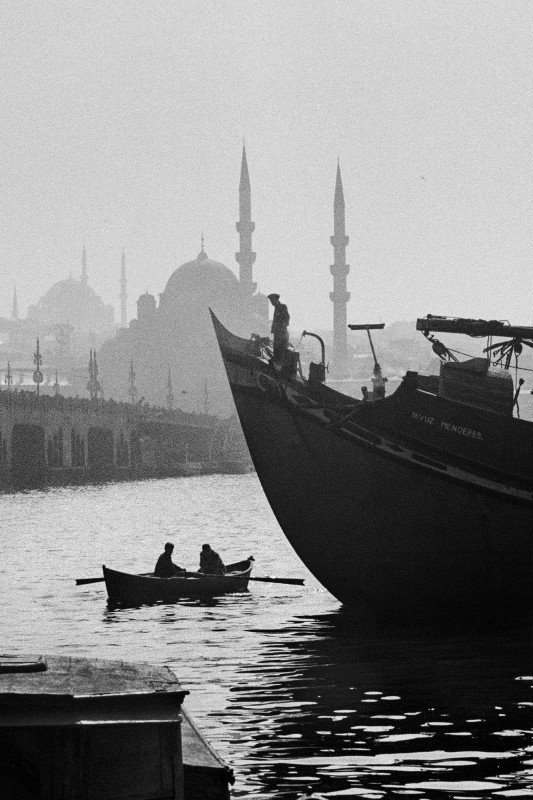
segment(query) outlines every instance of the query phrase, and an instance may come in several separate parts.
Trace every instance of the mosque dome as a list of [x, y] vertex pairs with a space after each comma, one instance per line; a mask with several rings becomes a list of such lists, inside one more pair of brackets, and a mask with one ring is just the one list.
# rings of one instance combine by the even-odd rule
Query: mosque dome
[[53, 284], [41, 300], [40, 303], [48, 306], [76, 302], [84, 302], [97, 300], [98, 298], [95, 292], [88, 284], [70, 277], [59, 281]]
[[168, 281], [162, 296], [164, 302], [179, 300], [186, 296], [215, 297], [231, 293], [235, 296], [239, 291], [239, 282], [234, 273], [222, 263], [209, 259], [203, 247], [196, 259], [185, 263], [173, 272]]
[[69, 277], [52, 285], [45, 295], [34, 306], [30, 306], [28, 310], [28, 318], [43, 325], [64, 324], [70, 324], [76, 329], [102, 329], [112, 327], [114, 322], [114, 313], [111, 306], [105, 306], [102, 300], [84, 280], [79, 280]]

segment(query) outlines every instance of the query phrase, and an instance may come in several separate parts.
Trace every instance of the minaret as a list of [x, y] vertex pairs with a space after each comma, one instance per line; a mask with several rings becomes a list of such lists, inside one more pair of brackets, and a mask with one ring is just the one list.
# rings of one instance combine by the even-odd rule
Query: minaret
[[16, 285], [14, 287], [13, 299], [12, 314], [12, 319], [16, 321], [17, 320], [19, 319], [17, 294]]
[[334, 376], [339, 377], [346, 375], [347, 367], [347, 303], [350, 298], [350, 294], [346, 289], [346, 278], [349, 272], [349, 266], [346, 262], [346, 247], [349, 241], [349, 237], [345, 235], [345, 207], [340, 168], [338, 163], [337, 168], [334, 204], [334, 234], [330, 239], [334, 249], [334, 262], [330, 269], [334, 279], [334, 290], [330, 295], [333, 305], [333, 337], [334, 343], [333, 366], [332, 372]]
[[257, 255], [252, 250], [252, 233], [255, 228], [255, 223], [251, 219], [251, 193], [245, 147], [243, 143], [241, 170], [239, 189], [239, 221], [236, 225], [240, 240], [240, 251], [234, 255], [239, 265], [239, 281], [246, 297], [252, 298], [257, 285], [253, 281], [252, 267]]
[[121, 288], [120, 295], [121, 314], [120, 321], [121, 328], [127, 327], [127, 293], [126, 289], [127, 285], [126, 272], [126, 266], [125, 253], [123, 248], [121, 263], [121, 273], [120, 284]]
[[85, 245], [84, 244], [82, 254], [82, 263], [81, 282], [86, 286], [88, 282], [87, 269], [87, 258]]

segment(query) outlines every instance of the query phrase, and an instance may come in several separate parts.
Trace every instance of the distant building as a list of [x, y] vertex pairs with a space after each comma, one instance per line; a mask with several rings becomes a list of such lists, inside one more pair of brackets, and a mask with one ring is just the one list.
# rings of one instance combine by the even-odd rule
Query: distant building
[[207, 256], [203, 240], [197, 257], [179, 266], [170, 276], [158, 302], [154, 296], [146, 293], [137, 300], [137, 317], [99, 350], [100, 373], [108, 397], [125, 400], [128, 389], [128, 371], [133, 361], [139, 397], [162, 406], [167, 404], [168, 386], [171, 381], [176, 405], [191, 411], [207, 411], [211, 413], [228, 413], [231, 408], [230, 396], [209, 314], [210, 307], [225, 325], [233, 331], [247, 337], [253, 332], [267, 336], [269, 328], [268, 316], [269, 304], [266, 296], [256, 291], [252, 271], [255, 255], [252, 250], [251, 195], [246, 153], [243, 147], [239, 193], [239, 221], [236, 226], [240, 236], [240, 251], [235, 255], [240, 268], [239, 279], [226, 265]]
[[106, 339], [113, 335], [115, 331], [114, 310], [112, 305], [104, 305], [103, 301], [88, 284], [86, 251], [84, 246], [82, 257], [82, 273], [79, 280], [71, 276], [54, 284], [42, 298], [28, 309], [27, 322], [31, 327], [44, 333], [51, 332], [57, 326], [71, 326], [71, 343], [74, 350], [84, 350], [90, 346], [98, 348]]
[[14, 294], [11, 320], [0, 320], [0, 385], [5, 384], [8, 361], [13, 378], [12, 383], [14, 388], [34, 388], [32, 376], [34, 369], [33, 356], [37, 338], [39, 338], [43, 359], [42, 370], [45, 378], [40, 390], [44, 393], [52, 393], [57, 371], [60, 390], [63, 394], [85, 394], [87, 379], [86, 365], [90, 348], [99, 348], [103, 342], [115, 333], [114, 311], [113, 306], [105, 304], [88, 283], [86, 247], [83, 247], [80, 279], [69, 277], [55, 283], [37, 303], [29, 307], [26, 319], [20, 316], [16, 288]]

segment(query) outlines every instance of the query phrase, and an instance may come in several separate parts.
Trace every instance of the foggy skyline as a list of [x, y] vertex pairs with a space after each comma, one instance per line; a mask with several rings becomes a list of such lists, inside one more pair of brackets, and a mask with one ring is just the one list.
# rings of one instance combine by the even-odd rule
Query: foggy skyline
[[158, 297], [174, 269], [197, 256], [203, 231], [207, 255], [226, 264], [236, 274], [238, 189], [242, 143], [245, 139], [251, 183], [255, 280], [261, 292], [279, 291], [291, 311], [291, 329], [331, 327], [333, 202], [337, 156], [340, 160], [346, 206], [349, 322], [393, 321], [431, 314], [508, 319], [517, 324], [533, 324], [529, 299], [532, 287], [533, 228], [530, 220], [533, 178], [532, 136], [533, 8], [529, 2], [411, 2], [407, 0], [337, 2], [254, 2], [250, 0], [177, 2], [162, 0], [150, 8], [140, 0], [85, 3], [52, 1], [46, 4], [4, 3], [1, 42], [2, 175], [3, 179], [0, 316], [10, 316], [15, 282], [21, 317], [57, 280], [80, 275], [82, 245], [87, 247], [89, 285], [119, 312], [121, 254], [126, 249], [129, 320], [136, 314], [136, 299], [146, 290]]

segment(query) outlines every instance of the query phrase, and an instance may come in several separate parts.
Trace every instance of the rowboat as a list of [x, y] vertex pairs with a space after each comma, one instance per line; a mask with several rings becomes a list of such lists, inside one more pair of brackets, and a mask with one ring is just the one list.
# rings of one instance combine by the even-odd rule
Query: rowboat
[[103, 565], [103, 573], [109, 600], [120, 604], [137, 605], [158, 602], [174, 602], [182, 598], [197, 597], [210, 597], [246, 591], [252, 570], [253, 558], [251, 557], [242, 561], [227, 565], [225, 575], [211, 575], [194, 572], [185, 572], [170, 578], [162, 578], [154, 577], [153, 573], [133, 574], [112, 570]]

